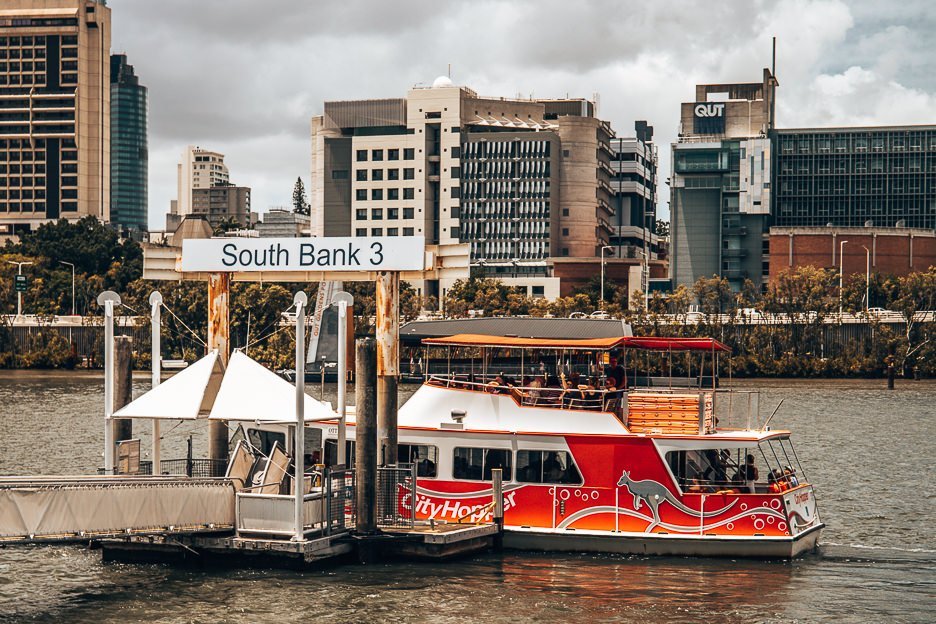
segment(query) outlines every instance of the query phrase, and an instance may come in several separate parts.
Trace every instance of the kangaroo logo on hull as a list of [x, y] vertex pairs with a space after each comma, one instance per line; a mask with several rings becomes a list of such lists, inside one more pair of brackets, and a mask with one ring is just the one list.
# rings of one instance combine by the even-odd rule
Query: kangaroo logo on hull
[[680, 501], [662, 484], [653, 480], [643, 480], [635, 481], [631, 479], [629, 471], [624, 470], [617, 483], [618, 487], [626, 487], [633, 497], [634, 509], [639, 510], [644, 502], [649, 507], [653, 515], [653, 521], [645, 531], [650, 532], [660, 524], [659, 506], [665, 502], [685, 513], [696, 518], [705, 518], [717, 516], [725, 512], [734, 505], [734, 501], [720, 510], [708, 512], [700, 512], [685, 505]]

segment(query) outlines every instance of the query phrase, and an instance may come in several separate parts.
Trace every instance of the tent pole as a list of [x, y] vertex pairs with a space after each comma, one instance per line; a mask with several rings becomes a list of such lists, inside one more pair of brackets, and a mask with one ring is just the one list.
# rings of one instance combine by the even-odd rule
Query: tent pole
[[105, 332], [104, 355], [105, 363], [104, 396], [105, 425], [104, 438], [104, 471], [106, 475], [114, 475], [114, 457], [115, 453], [114, 438], [114, 422], [112, 417], [114, 409], [114, 305], [121, 302], [119, 295], [112, 291], [105, 291], [98, 296], [97, 303], [104, 307], [105, 317]]
[[[153, 291], [148, 299], [151, 305], [151, 342], [152, 390], [160, 384], [161, 378], [161, 308], [163, 301], [162, 295], [157, 291]], [[151, 454], [152, 468], [151, 475], [161, 475], [161, 444], [160, 421], [157, 417], [152, 422], [152, 449]]]
[[[306, 294], [302, 291], [295, 293], [294, 300], [296, 310], [295, 389], [296, 401], [295, 406], [296, 416], [294, 442], [294, 480], [295, 506], [295, 534], [293, 538], [296, 541], [304, 541], [304, 535], [304, 412], [305, 394], [304, 390], [305, 336], [305, 307], [308, 301]], [[321, 374], [324, 376], [324, 367]]]
[[346, 395], [347, 369], [347, 309], [353, 305], [353, 298], [349, 293], [342, 291], [335, 294], [333, 301], [338, 305], [338, 409], [339, 419], [338, 434], [337, 465], [346, 466]]

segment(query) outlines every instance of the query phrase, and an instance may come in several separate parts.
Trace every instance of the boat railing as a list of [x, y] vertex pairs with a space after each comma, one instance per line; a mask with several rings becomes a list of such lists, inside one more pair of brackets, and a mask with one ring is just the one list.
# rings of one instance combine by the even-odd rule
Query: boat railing
[[519, 406], [596, 411], [604, 411], [616, 414], [628, 428], [636, 432], [676, 434], [703, 434], [735, 430], [751, 430], [759, 426], [760, 395], [758, 391], [688, 387], [631, 387], [625, 390], [608, 390], [583, 384], [565, 387], [517, 385], [495, 381], [498, 375], [467, 374], [430, 374], [427, 384], [447, 388], [511, 396]]
[[428, 381], [429, 385], [494, 394], [510, 395], [519, 405], [527, 407], [540, 407], [564, 409], [619, 412], [623, 399], [624, 392], [593, 388], [583, 384], [572, 387], [530, 386], [521, 386], [508, 383], [504, 384], [495, 381], [494, 376], [470, 375], [459, 375], [430, 375]]

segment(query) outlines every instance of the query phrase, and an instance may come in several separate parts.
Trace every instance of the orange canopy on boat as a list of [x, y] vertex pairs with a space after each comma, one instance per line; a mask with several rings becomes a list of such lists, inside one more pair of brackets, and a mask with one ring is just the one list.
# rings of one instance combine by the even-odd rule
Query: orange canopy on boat
[[454, 336], [427, 338], [422, 343], [428, 345], [509, 348], [523, 348], [601, 350], [609, 350], [622, 347], [650, 350], [707, 351], [730, 351], [729, 347], [712, 338], [635, 337], [628, 336], [582, 339], [549, 339], [510, 337], [471, 334], [458, 334]]

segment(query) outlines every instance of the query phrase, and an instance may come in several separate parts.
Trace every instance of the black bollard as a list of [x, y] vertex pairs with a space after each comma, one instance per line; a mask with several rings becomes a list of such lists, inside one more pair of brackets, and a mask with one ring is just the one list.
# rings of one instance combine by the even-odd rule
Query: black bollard
[[[132, 338], [128, 336], [115, 336], [114, 343], [114, 413], [118, 410], [131, 402], [132, 398]], [[115, 442], [132, 439], [132, 419], [115, 419]]]
[[357, 534], [368, 535], [376, 533], [377, 425], [376, 364], [377, 357], [375, 340], [368, 338], [356, 340], [355, 351], [356, 370], [355, 375], [355, 420], [356, 452], [355, 461]]

